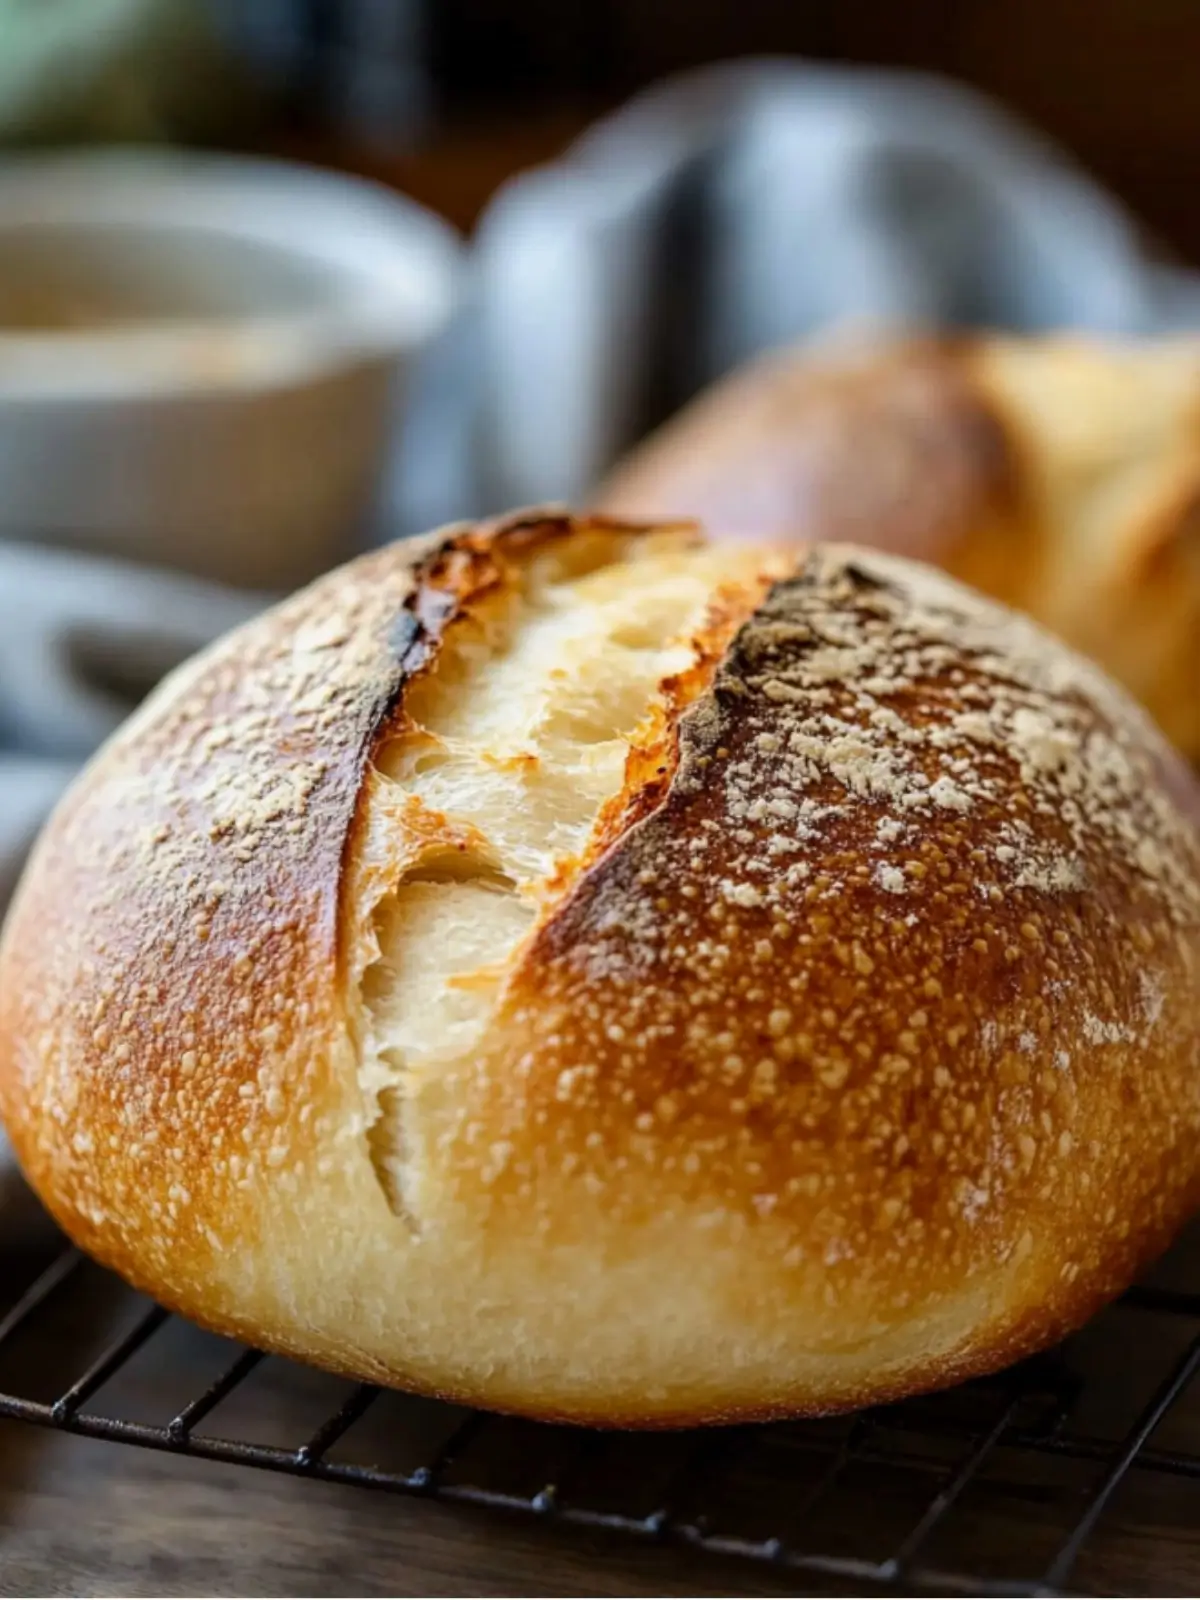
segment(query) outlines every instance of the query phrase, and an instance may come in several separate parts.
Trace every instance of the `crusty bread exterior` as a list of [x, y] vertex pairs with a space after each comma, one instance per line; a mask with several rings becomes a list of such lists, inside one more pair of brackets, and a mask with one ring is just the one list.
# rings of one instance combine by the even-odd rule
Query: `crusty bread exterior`
[[[236, 633], [171, 679], [85, 772], [46, 829], [15, 900], [0, 949], [0, 1107], [29, 1178], [70, 1235], [137, 1285], [206, 1326], [352, 1375], [542, 1417], [648, 1427], [837, 1410], [925, 1389], [1005, 1364], [1071, 1330], [1160, 1250], [1200, 1196], [1200, 870], [1192, 780], [1144, 715], [1098, 671], [1026, 622], [926, 568], [861, 550], [693, 552], [687, 538], [538, 512], [367, 556]], [[672, 604], [690, 581], [713, 595], [642, 715], [598, 707], [627, 650], [631, 674], [662, 666], [653, 618], [609, 637], [604, 607], [624, 593], [630, 618], [652, 576]], [[551, 791], [580, 848], [522, 867], [526, 823]], [[602, 805], [569, 808], [589, 773], [608, 772], [611, 726], [622, 728], [620, 782]], [[552, 659], [585, 627], [585, 594], [599, 642], [563, 673]], [[523, 672], [537, 716], [505, 712]], [[474, 707], [490, 744], [479, 753], [461, 729]], [[462, 957], [480, 926], [495, 927], [494, 948]], [[511, 784], [511, 806], [477, 800], [491, 782]]]
[[936, 563], [977, 588], [1033, 616], [1126, 684], [1188, 757], [1200, 761], [1200, 342], [1191, 339], [1121, 344], [1062, 337], [1042, 340], [912, 336], [785, 351], [751, 364], [718, 383], [617, 466], [594, 500], [614, 516], [697, 516], [718, 536], [853, 541]]

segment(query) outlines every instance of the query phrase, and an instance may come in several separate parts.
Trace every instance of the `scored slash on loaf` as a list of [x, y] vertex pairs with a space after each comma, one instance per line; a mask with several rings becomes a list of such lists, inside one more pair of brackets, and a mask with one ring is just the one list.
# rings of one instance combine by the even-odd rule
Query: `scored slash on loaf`
[[1002, 1365], [1073, 1328], [1164, 1245], [1200, 1192], [1200, 1040], [1196, 1028], [1200, 869], [1193, 781], [1142, 712], [1096, 669], [1017, 616], [922, 566], [856, 549], [707, 545], [688, 527], [649, 528], [540, 510], [380, 552], [342, 569], [224, 641], [170, 680], [85, 772], [50, 823], [15, 901], [0, 953], [0, 1105], [28, 1175], [68, 1233], [139, 1286], [205, 1325], [353, 1375], [537, 1415], [643, 1427], [830, 1410], [898, 1396]]

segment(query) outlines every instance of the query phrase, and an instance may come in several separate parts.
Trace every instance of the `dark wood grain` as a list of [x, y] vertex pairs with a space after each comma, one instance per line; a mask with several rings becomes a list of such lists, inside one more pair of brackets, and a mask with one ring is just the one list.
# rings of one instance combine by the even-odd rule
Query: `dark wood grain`
[[768, 1595], [795, 1592], [786, 1575], [615, 1538], [572, 1535], [526, 1521], [185, 1458], [165, 1457], [96, 1441], [39, 1433], [21, 1423], [0, 1424], [0, 1594], [67, 1595], [558, 1595]]

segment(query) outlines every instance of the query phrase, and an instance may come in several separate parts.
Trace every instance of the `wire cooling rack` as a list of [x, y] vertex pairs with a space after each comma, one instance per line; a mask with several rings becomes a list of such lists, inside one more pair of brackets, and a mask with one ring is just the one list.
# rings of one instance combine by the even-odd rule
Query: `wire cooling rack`
[[[869, 1589], [990, 1595], [1048, 1595], [1079, 1592], [1182, 1593], [1200, 1591], [1200, 1333], [1200, 1295], [1162, 1279], [1137, 1287], [1063, 1348], [983, 1382], [841, 1419], [658, 1435], [634, 1435], [535, 1425], [343, 1382], [193, 1330], [66, 1249], [27, 1284], [8, 1285], [9, 1308], [0, 1316], [0, 1417], [117, 1442], [698, 1547]], [[299, 1436], [279, 1437], [281, 1411]]]

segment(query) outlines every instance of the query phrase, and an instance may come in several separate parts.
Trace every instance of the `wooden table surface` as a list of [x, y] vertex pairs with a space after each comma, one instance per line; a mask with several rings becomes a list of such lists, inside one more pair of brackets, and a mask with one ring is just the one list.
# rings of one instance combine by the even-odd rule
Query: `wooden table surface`
[[568, 1533], [531, 1522], [332, 1484], [304, 1481], [243, 1467], [154, 1454], [101, 1441], [53, 1435], [13, 1422], [0, 1423], [0, 1595], [257, 1595], [261, 1596], [422, 1595], [780, 1595], [796, 1592], [789, 1575], [618, 1538]]

